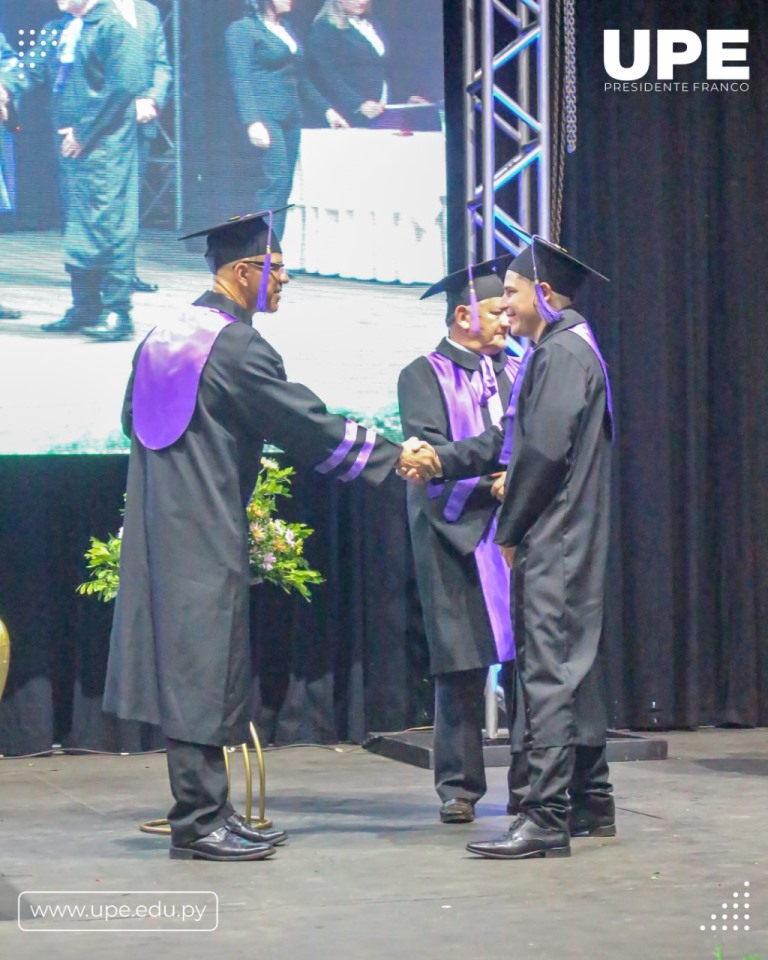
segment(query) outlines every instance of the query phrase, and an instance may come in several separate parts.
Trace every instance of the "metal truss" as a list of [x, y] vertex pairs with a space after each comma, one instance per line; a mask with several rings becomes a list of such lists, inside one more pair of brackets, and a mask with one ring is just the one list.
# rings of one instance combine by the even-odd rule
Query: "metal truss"
[[173, 82], [170, 102], [161, 118], [157, 121], [159, 148], [154, 147], [147, 161], [147, 169], [142, 181], [142, 196], [141, 223], [180, 229], [184, 218], [184, 207], [182, 165], [182, 114], [183, 104], [181, 86], [181, 0], [152, 0], [160, 11], [173, 71]]
[[507, 4], [501, 0], [465, 0], [465, 82], [468, 97], [465, 111], [468, 263], [488, 259], [506, 251], [518, 253], [533, 232], [550, 239], [551, 217], [552, 152], [550, 130], [550, 45], [549, 0], [517, 0]]
[[[518, 253], [534, 233], [551, 239], [552, 155], [550, 84], [550, 0], [465, 0], [464, 73], [467, 98], [465, 106], [466, 182], [468, 193], [466, 207], [467, 263], [476, 263], [507, 252]], [[490, 741], [499, 737], [499, 702], [503, 698], [496, 680], [498, 670], [490, 670], [485, 695], [485, 735]]]

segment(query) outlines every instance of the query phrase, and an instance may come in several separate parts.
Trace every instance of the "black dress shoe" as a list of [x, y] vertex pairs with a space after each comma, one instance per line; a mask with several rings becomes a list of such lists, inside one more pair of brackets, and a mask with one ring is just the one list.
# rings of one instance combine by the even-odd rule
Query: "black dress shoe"
[[87, 327], [96, 322], [96, 317], [91, 315], [85, 315], [71, 307], [60, 320], [42, 325], [40, 329], [45, 332], [58, 333], [67, 333], [82, 332]]
[[522, 815], [511, 824], [509, 831], [500, 837], [489, 841], [479, 841], [468, 843], [465, 849], [486, 858], [515, 860], [551, 857], [569, 857], [571, 853], [568, 831], [541, 827]]
[[242, 815], [235, 813], [226, 819], [226, 827], [232, 832], [254, 843], [266, 843], [274, 846], [278, 846], [287, 840], [288, 836], [286, 832], [281, 830], [260, 830], [250, 825]]
[[574, 804], [569, 817], [569, 826], [570, 836], [575, 838], [596, 837], [614, 837], [617, 833], [615, 821], [615, 805], [612, 798], [608, 800], [589, 801], [585, 804]]
[[0, 304], [0, 319], [20, 319], [22, 316], [22, 312], [18, 310], [13, 309], [4, 307]]
[[264, 843], [253, 843], [230, 831], [227, 827], [223, 826], [205, 837], [184, 846], [171, 845], [169, 853], [171, 859], [193, 859], [217, 861], [240, 861], [261, 860], [272, 856], [276, 851], [274, 846]]
[[132, 288], [135, 292], [148, 293], [153, 293], [159, 291], [159, 286], [156, 284], [142, 280], [139, 276], [135, 276], [132, 281]]
[[442, 823], [467, 823], [471, 822], [475, 819], [474, 804], [469, 799], [463, 798], [453, 798], [446, 801], [441, 805], [439, 815]]
[[132, 338], [134, 331], [130, 315], [124, 312], [106, 311], [101, 313], [97, 322], [84, 328], [83, 333], [91, 338], [105, 342], [114, 342], [128, 340]]

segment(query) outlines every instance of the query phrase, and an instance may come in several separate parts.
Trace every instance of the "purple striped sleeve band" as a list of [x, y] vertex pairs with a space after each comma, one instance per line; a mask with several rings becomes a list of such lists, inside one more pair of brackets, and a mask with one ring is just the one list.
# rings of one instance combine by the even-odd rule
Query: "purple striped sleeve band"
[[363, 444], [354, 463], [347, 472], [338, 478], [343, 482], [348, 482], [356, 479], [365, 467], [368, 461], [375, 444], [377, 434], [374, 429], [368, 428], [366, 432], [365, 439]]
[[358, 424], [347, 419], [344, 438], [337, 448], [327, 459], [315, 467], [316, 471], [322, 474], [328, 473], [339, 466], [352, 448], [357, 437], [358, 428]]

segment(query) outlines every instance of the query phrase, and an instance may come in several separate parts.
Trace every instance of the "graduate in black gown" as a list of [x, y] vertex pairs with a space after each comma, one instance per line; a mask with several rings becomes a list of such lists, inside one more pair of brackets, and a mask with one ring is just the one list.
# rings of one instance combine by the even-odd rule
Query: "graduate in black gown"
[[28, 60], [23, 78], [15, 74], [0, 80], [14, 94], [22, 93], [37, 84], [50, 84], [64, 214], [65, 267], [71, 280], [72, 306], [61, 320], [43, 326], [44, 331], [60, 333], [90, 333], [99, 340], [125, 340], [132, 336], [131, 304], [139, 221], [136, 99], [145, 90], [136, 31], [126, 22], [111, 0], [56, 0], [65, 18], [47, 23], [40, 34], [50, 38], [50, 56]]
[[[486, 857], [515, 859], [570, 855], [570, 836], [614, 836], [615, 812], [606, 759], [607, 715], [598, 658], [602, 629], [609, 530], [611, 445], [613, 430], [610, 384], [605, 364], [588, 323], [573, 307], [573, 297], [592, 271], [558, 247], [536, 238], [508, 267], [505, 278], [504, 299], [513, 335], [530, 338], [532, 349], [524, 360], [509, 410], [514, 429], [505, 442], [508, 464], [504, 499], [499, 512], [496, 539], [512, 569], [515, 640], [527, 717], [526, 736], [529, 788], [508, 833], [495, 840], [469, 843], [468, 850]], [[449, 460], [441, 454], [444, 472], [450, 476]]]
[[[498, 474], [457, 481], [433, 481], [427, 486], [408, 485], [408, 513], [417, 580], [435, 687], [434, 774], [442, 823], [473, 821], [475, 805], [487, 790], [483, 753], [484, 692], [489, 666], [499, 663], [511, 732], [510, 803], [517, 804], [513, 790], [524, 787], [527, 774], [522, 748], [522, 712], [518, 710], [510, 604], [509, 570], [494, 542], [498, 501], [491, 490]], [[456, 440], [467, 440], [502, 422], [520, 361], [505, 352], [509, 322], [502, 305], [503, 284], [491, 261], [473, 268], [452, 274], [430, 288], [421, 299], [444, 293], [447, 299], [447, 334], [432, 353], [417, 358], [400, 373], [398, 396], [404, 435], [421, 437], [437, 447]], [[478, 303], [473, 315], [469, 282], [473, 283]]]
[[436, 474], [436, 461], [432, 449], [395, 445], [343, 416], [333, 415], [310, 389], [287, 380], [280, 356], [251, 324], [256, 309], [274, 314], [288, 278], [271, 226], [262, 216], [251, 214], [208, 231], [207, 261], [214, 275], [213, 288], [170, 323], [154, 328], [137, 351], [124, 405], [123, 426], [131, 441], [118, 594], [116, 600], [103, 707], [121, 717], [158, 724], [165, 735], [171, 788], [176, 802], [169, 815], [172, 858], [246, 861], [269, 856], [285, 834], [254, 831], [227, 802], [227, 782], [222, 746], [246, 742], [252, 717], [249, 616], [249, 573], [246, 508], [256, 482], [265, 439], [273, 443], [323, 475], [348, 482], [360, 476], [378, 485], [395, 466], [412, 463], [426, 480]]

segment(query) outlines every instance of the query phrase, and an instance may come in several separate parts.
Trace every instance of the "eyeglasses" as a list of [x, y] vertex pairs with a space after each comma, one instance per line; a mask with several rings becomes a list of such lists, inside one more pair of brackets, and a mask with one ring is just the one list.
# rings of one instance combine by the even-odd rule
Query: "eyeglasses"
[[[281, 262], [279, 263], [273, 261], [270, 266], [270, 272], [276, 273], [280, 273], [286, 270], [285, 264]], [[265, 261], [247, 260], [241, 260], [237, 263], [244, 263], [257, 266], [263, 270], [266, 264]]]

